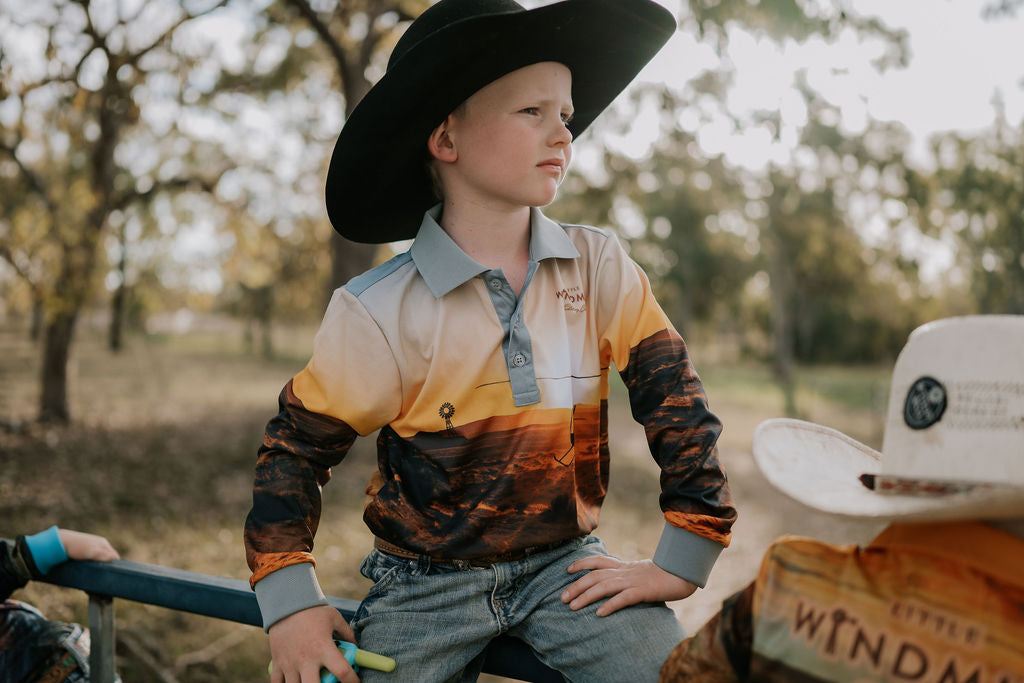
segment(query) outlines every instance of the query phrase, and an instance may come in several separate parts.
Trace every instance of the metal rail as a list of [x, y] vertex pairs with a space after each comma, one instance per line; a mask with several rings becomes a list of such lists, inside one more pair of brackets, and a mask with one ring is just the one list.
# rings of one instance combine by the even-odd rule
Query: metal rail
[[[94, 683], [113, 683], [115, 676], [114, 660], [115, 630], [114, 599], [122, 599], [260, 627], [262, 622], [255, 595], [245, 581], [125, 560], [116, 560], [106, 563], [71, 561], [53, 568], [41, 582], [85, 591], [89, 596], [89, 623], [91, 639], [90, 663], [91, 679]], [[500, 636], [489, 645], [483, 670], [487, 673], [537, 683], [562, 683], [564, 677], [543, 664], [526, 644], [515, 638]], [[359, 603], [353, 600], [329, 596], [328, 600], [347, 620], [351, 619]]]

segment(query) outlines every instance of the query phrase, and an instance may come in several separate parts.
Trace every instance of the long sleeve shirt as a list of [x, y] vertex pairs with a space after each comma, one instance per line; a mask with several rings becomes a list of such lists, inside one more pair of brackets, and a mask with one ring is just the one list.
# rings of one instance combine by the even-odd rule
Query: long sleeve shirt
[[594, 530], [609, 481], [607, 422], [610, 365], [617, 367], [626, 385], [634, 417], [645, 426], [652, 453], [662, 472], [661, 506], [666, 524], [654, 561], [663, 568], [701, 586], [729, 537], [735, 511], [715, 446], [722, 425], [712, 413], [683, 341], [654, 299], [647, 278], [611, 234], [590, 227], [558, 224], [532, 210], [529, 267], [522, 291], [517, 297], [500, 269], [488, 269], [465, 254], [439, 226], [437, 206], [426, 215], [411, 249], [336, 290], [317, 335], [311, 361], [281, 392], [279, 413], [268, 425], [256, 468], [253, 506], [246, 523], [247, 559], [266, 622], [323, 601], [312, 572], [312, 546], [320, 515], [320, 490], [357, 436], [378, 430], [378, 480], [363, 518], [376, 537], [414, 552], [440, 558], [475, 559], [569, 539]]
[[800, 537], [783, 537], [767, 550], [757, 580], [724, 602], [723, 607], [696, 635], [677, 646], [662, 669], [661, 683], [861, 681], [935, 683], [1024, 683], [1024, 540], [981, 522], [892, 525], [866, 547], [838, 546]]

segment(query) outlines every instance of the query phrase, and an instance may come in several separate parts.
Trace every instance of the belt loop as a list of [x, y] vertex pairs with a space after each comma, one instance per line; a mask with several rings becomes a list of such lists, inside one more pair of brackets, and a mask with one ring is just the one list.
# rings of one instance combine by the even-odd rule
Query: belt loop
[[428, 555], [419, 554], [417, 560], [417, 567], [419, 571], [423, 574], [428, 574], [431, 566], [431, 559]]

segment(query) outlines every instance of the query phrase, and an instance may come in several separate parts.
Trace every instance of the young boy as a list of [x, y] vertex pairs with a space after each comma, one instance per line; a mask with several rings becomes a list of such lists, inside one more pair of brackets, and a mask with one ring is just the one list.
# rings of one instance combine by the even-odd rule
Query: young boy
[[[441, 0], [412, 24], [396, 46], [385, 75], [354, 111], [338, 138], [327, 182], [327, 206], [334, 228], [350, 239], [376, 243], [416, 237], [411, 250], [355, 279], [335, 293], [317, 337], [312, 360], [281, 392], [281, 413], [269, 424], [257, 466], [253, 508], [246, 523], [247, 557], [271, 644], [275, 681], [314, 681], [323, 666], [345, 682], [357, 680], [331, 642], [331, 633], [396, 659], [399, 680], [475, 680], [487, 642], [503, 632], [522, 639], [550, 666], [574, 681], [652, 680], [682, 631], [666, 601], [684, 598], [702, 584], [728, 538], [735, 513], [714, 446], [720, 431], [678, 335], [652, 297], [647, 279], [611, 236], [593, 228], [555, 224], [536, 209], [551, 202], [571, 158], [570, 141], [601, 112], [670, 36], [675, 26], [669, 13], [648, 0], [569, 0], [527, 12], [510, 0]], [[644, 424], [662, 474], [665, 529], [653, 561], [623, 562], [609, 556], [593, 532], [608, 483], [607, 419], [608, 369], [613, 362], [626, 381], [635, 418]], [[375, 582], [350, 626], [324, 602], [313, 571], [312, 544], [320, 513], [319, 490], [356, 437], [379, 429], [378, 464], [364, 518], [377, 540], [361, 571]]]

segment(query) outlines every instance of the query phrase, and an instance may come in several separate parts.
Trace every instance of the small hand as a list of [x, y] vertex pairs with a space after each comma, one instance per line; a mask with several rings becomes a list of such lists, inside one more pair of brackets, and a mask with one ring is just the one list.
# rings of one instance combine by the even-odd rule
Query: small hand
[[325, 667], [342, 683], [358, 683], [359, 679], [333, 641], [333, 636], [351, 642], [355, 641], [353, 630], [334, 607], [322, 605], [297, 612], [275, 623], [269, 630], [270, 647], [273, 666], [271, 680], [275, 683], [321, 683], [320, 670]]
[[574, 562], [568, 568], [569, 574], [589, 570], [588, 574], [576, 580], [563, 592], [561, 599], [575, 611], [603, 598], [610, 598], [595, 611], [600, 618], [627, 606], [644, 602], [660, 602], [684, 599], [696, 591], [696, 585], [662, 569], [649, 560], [626, 562], [607, 556], [595, 556]]
[[119, 554], [106, 538], [97, 535], [60, 528], [57, 532], [69, 559], [76, 560], [108, 561], [119, 558]]

